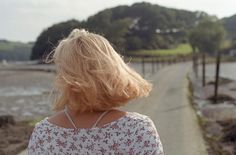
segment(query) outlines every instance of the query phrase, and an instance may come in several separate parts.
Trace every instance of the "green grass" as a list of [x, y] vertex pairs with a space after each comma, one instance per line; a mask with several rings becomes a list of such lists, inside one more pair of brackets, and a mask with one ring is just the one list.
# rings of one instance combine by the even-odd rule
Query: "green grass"
[[28, 125], [32, 126], [36, 126], [34, 125], [44, 119], [44, 117], [38, 117], [38, 118], [28, 121]]
[[22, 61], [29, 60], [31, 53], [31, 51], [33, 44], [24, 43], [18, 42], [4, 41], [0, 40], [0, 60], [4, 59], [7, 60], [11, 60], [15, 61], [19, 60]]
[[231, 47], [231, 41], [229, 40], [224, 40], [222, 43], [220, 48], [222, 49], [226, 49]]
[[15, 42], [0, 42], [0, 51], [11, 51], [16, 49], [17, 48], [31, 48], [32, 46], [33, 45], [23, 43]]
[[179, 45], [175, 48], [169, 49], [165, 49], [149, 50], [141, 50], [129, 52], [131, 53], [141, 55], [147, 54], [148, 55], [159, 55], [163, 56], [172, 55], [182, 55], [191, 54], [192, 52], [191, 46], [188, 44], [181, 44]]

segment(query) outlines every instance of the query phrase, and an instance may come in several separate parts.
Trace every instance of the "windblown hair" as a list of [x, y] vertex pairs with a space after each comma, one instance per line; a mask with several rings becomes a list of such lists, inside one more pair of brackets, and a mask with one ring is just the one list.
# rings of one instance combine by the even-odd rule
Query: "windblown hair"
[[145, 96], [148, 96], [152, 85], [144, 79], [126, 64], [117, 52], [112, 47], [107, 39], [97, 34], [91, 33], [82, 29], [74, 29], [67, 38], [61, 40], [59, 44], [53, 52], [52, 59], [55, 62], [57, 75], [54, 83], [54, 87], [58, 94], [53, 105], [53, 109], [57, 111], [63, 109], [67, 104], [76, 108], [81, 112], [90, 111], [99, 111], [111, 109], [123, 105], [132, 99]]

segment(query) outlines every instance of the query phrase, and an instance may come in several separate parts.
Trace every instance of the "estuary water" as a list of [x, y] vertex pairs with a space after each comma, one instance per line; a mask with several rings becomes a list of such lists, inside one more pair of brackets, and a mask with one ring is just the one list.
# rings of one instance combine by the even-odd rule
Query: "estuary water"
[[[232, 62], [230, 63], [221, 63], [220, 68], [220, 77], [221, 77], [229, 79], [234, 80], [236, 81], [236, 62]], [[206, 67], [206, 76], [210, 77], [214, 77], [215, 76], [216, 66], [215, 64], [208, 64]], [[201, 68], [202, 70], [201, 66], [202, 67], [200, 64], [199, 69], [199, 75], [201, 75]]]
[[[21, 66], [17, 65], [10, 66], [16, 69], [6, 69], [6, 67], [0, 65], [0, 115], [10, 114], [15, 116], [18, 120], [32, 119], [40, 117], [44, 117], [51, 114], [51, 107], [53, 99], [50, 95], [51, 89], [52, 91], [53, 80], [55, 76], [55, 72], [46, 72], [53, 69], [53, 65], [39, 65]], [[152, 79], [152, 74], [158, 71], [158, 70], [164, 66], [159, 64], [159, 65], [155, 64], [153, 67], [151, 63], [145, 63], [145, 76], [141, 74], [143, 74], [142, 63], [130, 63], [129, 65], [147, 79], [150, 80]], [[236, 63], [225, 63], [221, 65], [221, 69], [220, 76], [234, 80], [236, 80]], [[214, 76], [215, 72], [215, 65], [211, 64], [207, 65], [206, 72], [207, 76]], [[21, 70], [26, 67], [31, 68], [28, 70]]]

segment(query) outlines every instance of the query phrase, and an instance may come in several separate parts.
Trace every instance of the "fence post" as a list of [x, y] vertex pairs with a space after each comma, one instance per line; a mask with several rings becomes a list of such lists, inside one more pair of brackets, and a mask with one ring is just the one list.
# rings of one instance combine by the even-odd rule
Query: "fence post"
[[196, 76], [198, 79], [198, 59], [199, 55], [197, 53], [196, 56], [196, 65], [195, 63], [196, 67]]
[[219, 76], [220, 66], [220, 62], [221, 56], [219, 50], [217, 53], [216, 67], [215, 82], [215, 90], [214, 99], [214, 103], [217, 103], [218, 99], [218, 90]]
[[155, 68], [154, 64], [155, 66], [154, 62], [155, 64], [154, 60], [153, 55], [151, 59], [152, 67], [152, 73], [153, 75], [155, 71], [154, 68], [155, 70], [154, 66]]
[[205, 59], [205, 53], [202, 53], [202, 86], [204, 87], [206, 82], [205, 81], [205, 62], [206, 64]]
[[161, 67], [165, 66], [164, 65], [164, 61], [165, 60], [161, 59], [160, 60]]
[[145, 59], [142, 55], [142, 72], [144, 78], [145, 76], [145, 60], [143, 59]]
[[192, 60], [193, 70], [195, 74], [195, 53], [193, 53], [192, 56]]
[[159, 66], [160, 68], [158, 58], [156, 58], [156, 70], [158, 70]]
[[193, 70], [195, 74], [195, 75], [198, 79], [198, 61], [197, 63], [198, 59], [197, 57], [198, 57], [197, 53], [193, 53], [192, 57], [193, 61]]

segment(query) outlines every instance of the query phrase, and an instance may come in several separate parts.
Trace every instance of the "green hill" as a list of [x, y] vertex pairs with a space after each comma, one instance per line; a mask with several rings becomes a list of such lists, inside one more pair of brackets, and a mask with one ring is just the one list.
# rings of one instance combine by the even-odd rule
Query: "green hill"
[[124, 5], [103, 10], [85, 20], [86, 21], [71, 20], [53, 25], [42, 32], [38, 38], [32, 51], [31, 59], [40, 59], [52, 50], [57, 45], [58, 41], [67, 36], [71, 29], [76, 28], [84, 28], [103, 35], [113, 44], [117, 51], [123, 54], [128, 54], [129, 51], [140, 50], [167, 49], [175, 47], [179, 44], [185, 43], [188, 41], [187, 37], [188, 33], [197, 23], [208, 15], [203, 12], [194, 12], [163, 7], [158, 5], [144, 2], [140, 3], [136, 3], [130, 6]]
[[31, 50], [33, 46], [33, 44], [17, 42], [13, 42], [5, 40], [0, 40], [0, 61], [3, 60], [8, 60], [13, 61], [11, 60], [18, 61], [24, 61], [29, 60], [31, 54]]

